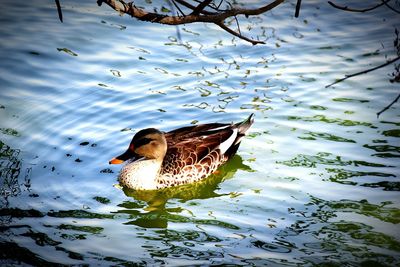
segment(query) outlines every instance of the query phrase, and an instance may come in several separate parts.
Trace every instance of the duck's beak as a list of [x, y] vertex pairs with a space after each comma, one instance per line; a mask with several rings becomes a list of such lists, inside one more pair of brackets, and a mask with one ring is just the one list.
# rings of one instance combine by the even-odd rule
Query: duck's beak
[[109, 163], [110, 164], [120, 164], [124, 162], [125, 161], [115, 158], [114, 158], [110, 160]]
[[109, 164], [120, 164], [126, 161], [127, 160], [135, 157], [135, 155], [129, 148], [127, 151], [120, 155], [114, 158], [109, 161]]

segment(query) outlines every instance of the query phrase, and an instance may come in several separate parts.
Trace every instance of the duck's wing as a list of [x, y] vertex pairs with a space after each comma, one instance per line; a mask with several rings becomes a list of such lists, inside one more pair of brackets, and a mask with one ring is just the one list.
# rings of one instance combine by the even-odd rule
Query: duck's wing
[[254, 114], [251, 114], [246, 120], [234, 124], [218, 123], [201, 124], [199, 125], [185, 127], [181, 128], [165, 133], [166, 140], [169, 147], [179, 146], [178, 143], [183, 143], [187, 141], [196, 143], [196, 139], [199, 138], [203, 140], [207, 139], [207, 142], [203, 141], [208, 147], [213, 147], [224, 142], [227, 136], [236, 135], [234, 142], [228, 146], [239, 144], [242, 138], [254, 122]]
[[228, 124], [225, 128], [212, 132], [206, 131], [193, 133], [189, 135], [183, 136], [178, 139], [173, 140], [169, 140], [168, 148], [163, 163], [163, 172], [169, 173], [175, 175], [180, 173], [191, 166], [198, 168], [207, 168], [215, 164], [219, 165], [227, 160], [229, 158], [225, 154], [227, 151], [233, 144], [236, 138], [237, 130], [231, 129]]
[[252, 124], [254, 115], [252, 114], [245, 121], [234, 124], [229, 124], [215, 123], [192, 126], [182, 128], [166, 133], [165, 136], [167, 141], [168, 147], [163, 164], [163, 171], [174, 174], [180, 173], [182, 169], [188, 166], [195, 166], [195, 168], [205, 168], [218, 166], [226, 161], [235, 154], [240, 144], [241, 139]]
[[203, 124], [191, 126], [184, 127], [173, 130], [166, 133], [165, 134], [166, 140], [167, 138], [168, 145], [173, 145], [182, 141], [192, 138], [194, 138], [205, 135], [210, 134], [210, 132], [229, 126], [231, 124], [215, 123], [211, 123], [207, 124]]

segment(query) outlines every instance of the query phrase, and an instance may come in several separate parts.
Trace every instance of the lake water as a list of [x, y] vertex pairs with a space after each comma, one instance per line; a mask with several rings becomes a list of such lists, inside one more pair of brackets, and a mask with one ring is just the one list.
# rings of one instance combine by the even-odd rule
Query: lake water
[[[325, 86], [349, 74], [379, 65], [397, 55], [393, 45], [395, 27], [400, 29], [399, 16], [385, 7], [363, 14], [340, 11], [321, 1], [304, 1], [299, 18], [293, 18], [295, 1], [287, 2], [260, 17], [241, 20], [241, 30], [246, 36], [266, 40], [266, 44], [253, 46], [232, 36], [213, 25], [195, 24], [180, 26], [178, 36], [176, 27], [140, 22], [127, 16], [121, 16], [106, 5], [98, 7], [95, 1], [66, 0], [62, 1], [64, 23], [59, 22], [54, 2], [41, 0], [23, 1], [4, 0], [0, 5], [0, 147], [1, 155], [0, 263], [12, 265], [78, 264], [105, 265], [211, 265], [216, 264], [286, 266], [400, 266], [400, 107], [398, 103], [377, 118], [376, 114], [398, 95], [400, 86], [389, 82], [394, 65], [348, 80], [329, 88]], [[115, 186], [120, 165], [108, 165], [108, 161], [125, 150], [133, 134], [140, 129], [150, 127], [168, 130], [187, 125], [211, 122], [236, 122], [245, 118], [255, 112], [255, 122], [236, 155], [219, 173], [200, 183], [156, 192], [130, 192]]]

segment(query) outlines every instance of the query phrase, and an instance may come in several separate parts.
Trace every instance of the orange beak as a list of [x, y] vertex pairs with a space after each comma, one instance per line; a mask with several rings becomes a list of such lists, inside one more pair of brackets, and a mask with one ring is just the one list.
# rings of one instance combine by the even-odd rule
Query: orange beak
[[110, 164], [120, 164], [124, 162], [124, 160], [116, 159], [118, 158], [114, 158], [110, 160], [109, 163]]
[[122, 154], [114, 158], [109, 161], [109, 164], [120, 164], [126, 161], [127, 160], [132, 159], [135, 155], [135, 153], [133, 151], [133, 145], [130, 145], [130, 148], [128, 149]]

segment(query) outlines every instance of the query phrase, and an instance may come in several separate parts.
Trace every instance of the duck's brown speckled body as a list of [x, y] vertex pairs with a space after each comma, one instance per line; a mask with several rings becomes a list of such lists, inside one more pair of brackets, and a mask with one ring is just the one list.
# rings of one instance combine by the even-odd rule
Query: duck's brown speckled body
[[233, 124], [212, 123], [186, 127], [181, 128], [165, 133], [153, 128], [144, 129], [135, 134], [127, 151], [121, 155], [111, 160], [110, 163], [119, 163], [129, 161], [122, 169], [119, 175], [119, 180], [122, 186], [134, 189], [147, 190], [157, 189], [189, 183], [195, 182], [204, 178], [215, 172], [220, 165], [224, 163], [235, 154], [240, 144], [241, 139], [252, 124], [254, 115], [252, 114], [249, 118], [242, 122]]

